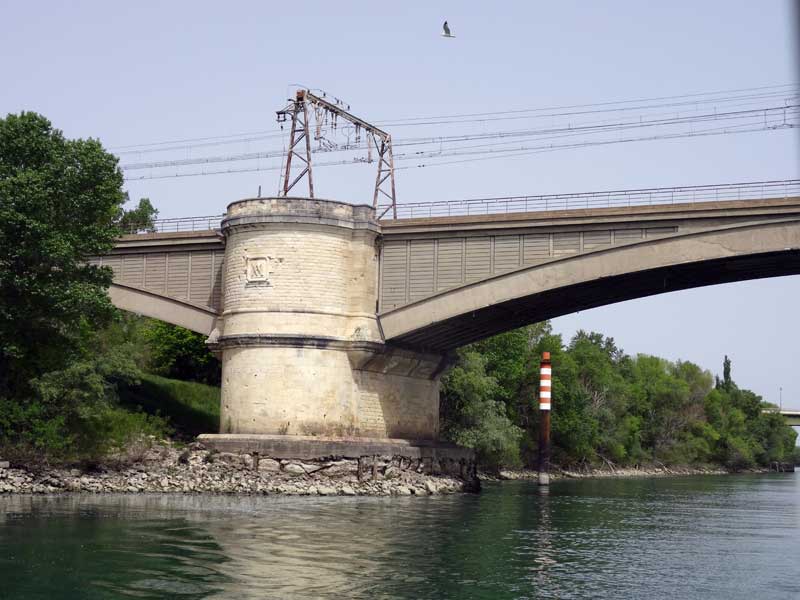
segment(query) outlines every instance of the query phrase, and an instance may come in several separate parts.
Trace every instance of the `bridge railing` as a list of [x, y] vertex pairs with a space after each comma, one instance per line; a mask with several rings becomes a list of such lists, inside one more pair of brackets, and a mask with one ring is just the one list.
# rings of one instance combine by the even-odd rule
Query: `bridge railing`
[[582, 209], [704, 202], [715, 201], [799, 197], [800, 193], [800, 179], [731, 184], [589, 192], [581, 193], [500, 197], [397, 204], [397, 218], [414, 218], [460, 216]]
[[[800, 179], [743, 183], [665, 188], [656, 188], [544, 195], [515, 196], [397, 204], [398, 218], [414, 218], [483, 215], [558, 210], [562, 210], [686, 203], [717, 201], [800, 197]], [[136, 230], [129, 233], [157, 233], [200, 231], [219, 229], [224, 215], [162, 219], [155, 220], [152, 228]]]
[[139, 228], [126, 232], [131, 234], [142, 233], [159, 233], [184, 232], [214, 230], [219, 229], [224, 215], [212, 215], [208, 216], [188, 217], [179, 218], [158, 219], [153, 222], [153, 226], [148, 228]]

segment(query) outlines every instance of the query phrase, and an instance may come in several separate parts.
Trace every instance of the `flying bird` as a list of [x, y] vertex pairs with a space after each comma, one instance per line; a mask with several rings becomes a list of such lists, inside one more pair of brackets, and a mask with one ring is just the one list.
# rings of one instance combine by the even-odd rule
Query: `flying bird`
[[451, 34], [451, 32], [447, 22], [446, 20], [443, 24], [443, 29], [442, 36], [445, 37], [450, 38], [454, 38], [455, 36]]

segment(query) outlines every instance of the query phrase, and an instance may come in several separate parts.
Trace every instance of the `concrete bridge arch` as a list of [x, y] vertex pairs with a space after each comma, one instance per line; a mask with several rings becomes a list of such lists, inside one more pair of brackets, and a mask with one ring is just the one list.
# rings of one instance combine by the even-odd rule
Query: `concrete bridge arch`
[[216, 326], [218, 314], [213, 308], [197, 304], [119, 283], [113, 283], [109, 289], [109, 295], [113, 304], [119, 309], [134, 313], [184, 327], [192, 331], [209, 336]]
[[565, 257], [498, 275], [442, 292], [380, 314], [381, 326], [388, 342], [404, 347], [431, 352], [447, 352], [458, 347], [507, 330], [582, 310], [656, 294], [705, 286], [768, 277], [800, 274], [800, 218], [791, 218], [751, 224], [726, 226], [709, 230], [640, 241]]

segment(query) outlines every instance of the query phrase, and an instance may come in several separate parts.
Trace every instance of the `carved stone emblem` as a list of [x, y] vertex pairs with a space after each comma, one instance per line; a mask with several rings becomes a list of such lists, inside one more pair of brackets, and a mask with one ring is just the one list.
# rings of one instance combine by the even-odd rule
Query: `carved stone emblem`
[[268, 283], [270, 274], [269, 265], [269, 258], [265, 257], [254, 257], [247, 259], [246, 268], [246, 277], [248, 283], [255, 282], [264, 282]]

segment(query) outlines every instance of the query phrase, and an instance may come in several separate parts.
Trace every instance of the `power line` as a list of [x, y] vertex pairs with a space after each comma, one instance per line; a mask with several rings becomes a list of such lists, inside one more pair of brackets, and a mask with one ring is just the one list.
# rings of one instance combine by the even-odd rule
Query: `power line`
[[244, 136], [265, 135], [271, 135], [280, 136], [283, 132], [276, 130], [268, 130], [266, 131], [256, 131], [218, 136], [214, 136], [193, 138], [187, 138], [175, 140], [119, 146], [109, 148], [109, 150], [125, 150], [133, 148], [141, 148], [188, 142], [199, 142], [215, 140], [221, 140]]
[[[637, 122], [626, 124], [618, 124], [600, 129], [591, 129], [586, 131], [581, 128], [572, 129], [568, 128], [543, 132], [553, 134], [541, 137], [536, 135], [537, 139], [542, 140], [559, 139], [597, 133], [615, 133], [629, 130], [663, 126], [670, 123], [663, 122], [641, 123]], [[741, 115], [731, 115], [719, 114], [710, 119], [702, 118], [690, 121], [680, 121], [684, 124], [692, 124], [700, 122], [714, 121], [741, 120]], [[460, 149], [493, 147], [507, 145], [513, 142], [505, 141], [494, 143], [458, 146]], [[782, 123], [785, 117], [782, 112], [770, 120], [766, 119], [766, 123]], [[797, 116], [800, 112], [796, 106], [791, 108], [785, 116], [790, 117]], [[750, 120], [756, 119], [761, 120], [763, 111], [759, 110], [753, 113]], [[738, 125], [731, 125], [727, 127], [736, 127], [747, 126], [748, 122]], [[497, 136], [500, 137], [534, 137], [527, 135], [522, 136]], [[493, 139], [480, 136], [469, 139]]]
[[[436, 145], [452, 144], [471, 141], [510, 138], [519, 138], [563, 134], [569, 136], [588, 134], [616, 132], [622, 130], [673, 125], [683, 125], [709, 121], [719, 121], [739, 119], [753, 119], [775, 113], [794, 116], [799, 105], [763, 107], [739, 111], [717, 112], [662, 119], [627, 121], [579, 126], [565, 126], [534, 130], [517, 130], [425, 138], [413, 138], [407, 141], [400, 139], [394, 142], [396, 148], [417, 145]], [[272, 151], [244, 153], [231, 155], [203, 157], [126, 164], [121, 166], [125, 170], [148, 169], [276, 158], [282, 154], [278, 149]], [[358, 151], [366, 149], [365, 145], [353, 145], [317, 151], [330, 152]]]
[[[487, 121], [476, 117], [498, 117], [494, 120], [501, 120], [502, 115], [520, 115], [531, 113], [526, 117], [510, 116], [502, 118], [540, 118], [638, 110], [650, 110], [659, 108], [714, 103], [723, 103], [748, 99], [752, 100], [778, 97], [787, 94], [797, 95], [800, 88], [795, 84], [776, 85], [648, 98], [539, 108], [516, 109], [478, 113], [469, 113], [397, 119], [377, 122], [383, 126], [392, 126], [477, 123]], [[111, 147], [110, 150], [116, 150], [118, 154], [145, 153], [172, 150], [182, 150], [213, 145], [241, 143], [279, 137], [285, 134], [280, 130], [260, 130], [226, 135], [189, 138]], [[620, 106], [626, 104], [700, 98], [706, 96], [713, 96], [702, 100], [688, 100], [684, 102], [638, 106]], [[559, 111], [588, 108], [619, 106], [619, 108], [603, 108], [592, 110], [565, 113], [539, 114], [548, 111]], [[760, 94], [740, 96], [714, 97], [723, 94], [739, 94], [746, 92], [763, 92]], [[447, 123], [442, 119], [457, 119]], [[472, 121], [462, 121], [471, 117]], [[177, 144], [185, 144], [181, 146], [171, 147]]]
[[[423, 168], [478, 161], [521, 156], [550, 152], [561, 150], [642, 141], [669, 140], [687, 138], [738, 134], [798, 127], [799, 123], [792, 122], [782, 123], [777, 122], [747, 129], [734, 130], [730, 127], [672, 134], [664, 134], [653, 136], [646, 136], [621, 139], [547, 146], [485, 151], [481, 152], [479, 156], [472, 158], [396, 167], [396, 170], [416, 168]], [[187, 173], [178, 173], [167, 175], [147, 175], [125, 178], [130, 181], [165, 179], [226, 174], [272, 171], [281, 168], [277, 166], [267, 166], [265, 167], [250, 167], [239, 169], [218, 170]], [[359, 164], [366, 162], [363, 158], [337, 161], [321, 162], [315, 163], [315, 167], [336, 166]], [[396, 161], [419, 160], [420, 156], [396, 155]], [[451, 153], [442, 153], [435, 158], [443, 158], [455, 155]]]
[[[701, 92], [697, 93], [626, 100], [572, 105], [503, 111], [499, 111], [423, 117], [415, 117], [403, 119], [394, 119], [396, 123], [429, 119], [441, 119], [489, 116], [500, 114], [505, 114], [574, 109], [616, 105], [623, 104], [672, 100], [723, 94], [735, 94], [743, 92], [774, 90], [774, 94], [780, 94], [785, 92], [779, 91], [788, 88], [797, 91], [800, 87], [796, 84], [780, 84], [778, 85], [735, 89], [712, 92]], [[378, 121], [386, 125], [386, 121]], [[714, 98], [708, 101], [716, 101]]]
[[[522, 147], [511, 149], [504, 149], [488, 150], [477, 152], [455, 152], [442, 154], [441, 157], [476, 154], [480, 155], [475, 158], [435, 162], [428, 164], [419, 164], [414, 166], [398, 167], [397, 170], [402, 170], [464, 163], [545, 153], [561, 150], [582, 148], [643, 141], [649, 141], [666, 140], [736, 134], [797, 127], [799, 123], [788, 123], [784, 126], [776, 125], [770, 125], [754, 127], [745, 125], [734, 127], [743, 127], [733, 131], [731, 127], [709, 129], [692, 132], [635, 137], [614, 140], [596, 141], [534, 147]], [[402, 157], [397, 160], [408, 160], [408, 157]], [[434, 154], [430, 158], [438, 158]]]
[[[658, 108], [663, 108], [687, 106], [697, 106], [712, 103], [718, 104], [744, 100], [750, 101], [780, 98], [794, 99], [798, 97], [798, 93], [793, 93], [789, 98], [784, 94], [770, 94], [714, 99], [710, 99], [706, 101], [693, 101], [626, 107], [564, 112], [555, 112], [536, 115], [525, 115], [503, 116], [510, 113], [499, 111], [491, 115], [480, 118], [460, 119], [455, 118], [451, 119], [429, 120], [410, 123], [402, 123], [398, 122], [383, 124], [387, 127], [417, 126], [426, 125], [438, 125], [480, 123], [499, 121], [570, 116], [578, 116], [602, 113], [613, 113], [637, 110], [650, 110]], [[534, 112], [532, 111], [510, 111], [511, 113], [522, 112]]]

